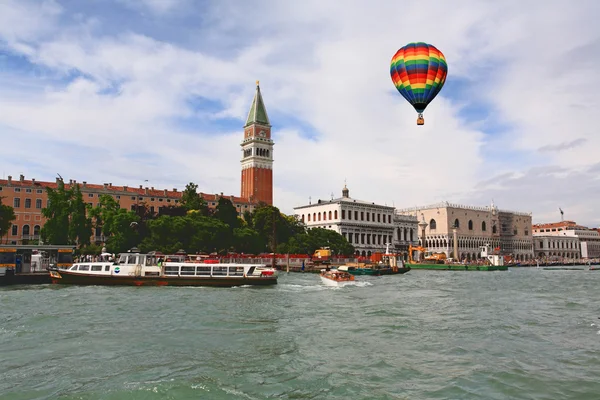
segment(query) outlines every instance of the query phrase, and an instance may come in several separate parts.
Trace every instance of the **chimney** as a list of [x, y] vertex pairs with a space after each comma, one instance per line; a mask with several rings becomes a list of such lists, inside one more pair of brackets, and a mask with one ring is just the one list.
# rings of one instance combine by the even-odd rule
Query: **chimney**
[[108, 186], [108, 183], [104, 183], [103, 186], [104, 186], [104, 190], [107, 190]]
[[56, 183], [59, 183], [60, 182], [60, 178], [56, 177]]
[[145, 194], [148, 195], [149, 193], [149, 188], [147, 187], [145, 187]]
[[126, 193], [128, 190], [128, 186], [123, 186], [123, 189]]
[[9, 175], [8, 178], [8, 184], [11, 185], [12, 181], [12, 176]]
[[24, 180], [24, 176], [22, 173], [20, 176], [20, 181], [23, 182]]
[[168, 194], [168, 190], [166, 189], [164, 189], [163, 193], [165, 194], [162, 194], [166, 197]]
[[70, 186], [71, 185], [73, 184], [73, 180], [71, 178], [69, 181]]
[[154, 191], [155, 190], [154, 187], [151, 187], [151, 190]]
[[32, 185], [35, 185], [36, 181], [35, 178], [31, 178], [33, 179], [30, 181], [32, 181]]
[[112, 188], [112, 183], [109, 183], [108, 186]]
[[[85, 181], [82, 182], [84, 189], [86, 186], [87, 182]], [[75, 183], [76, 183], [75, 179], [74, 182]]]
[[173, 188], [173, 192], [177, 192], [178, 191], [177, 188]]
[[139, 185], [139, 189], [143, 189], [143, 185]]

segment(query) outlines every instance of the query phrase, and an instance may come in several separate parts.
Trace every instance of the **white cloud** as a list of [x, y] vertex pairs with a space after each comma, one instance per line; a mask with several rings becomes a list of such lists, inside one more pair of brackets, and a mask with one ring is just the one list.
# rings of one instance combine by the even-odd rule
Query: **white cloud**
[[[563, 2], [526, 3], [422, 2], [414, 6], [396, 2], [348, 2], [342, 7], [312, 0], [301, 4], [220, 2], [208, 9], [191, 10], [192, 2], [148, 0], [138, 5], [166, 19], [174, 13], [202, 14], [204, 27], [190, 26], [188, 32], [205, 33], [203, 51], [131, 31], [96, 33], [103, 22], [91, 15], [58, 23], [69, 11], [49, 1], [45, 9], [14, 2], [0, 11], [11, 13], [0, 32], [10, 51], [23, 55], [57, 79], [19, 74], [19, 70], [0, 72], [0, 81], [7, 84], [0, 96], [0, 124], [9, 132], [18, 132], [7, 144], [22, 148], [24, 140], [71, 148], [89, 162], [82, 164], [74, 159], [35, 157], [20, 151], [2, 168], [38, 174], [46, 169], [51, 180], [58, 166], [78, 180], [131, 184], [148, 178], [155, 187], [171, 187], [195, 181], [203, 191], [239, 195], [241, 127], [252, 99], [254, 79], [260, 79], [265, 102], [274, 126], [275, 152], [275, 203], [286, 212], [308, 200], [338, 196], [346, 178], [353, 197], [403, 207], [445, 200], [487, 205], [492, 197], [499, 206], [551, 218], [557, 203], [576, 211], [580, 223], [600, 223], [589, 197], [599, 195], [598, 182], [588, 168], [597, 162], [596, 101], [600, 80], [593, 70], [600, 46], [600, 36], [592, 24], [599, 12], [595, 1], [565, 9]], [[389, 76], [389, 59], [400, 46], [417, 39], [433, 43], [446, 54], [449, 64], [448, 84], [425, 112], [426, 126], [416, 127], [416, 113], [394, 89]], [[176, 119], [208, 114], [191, 109], [187, 101], [199, 96], [224, 106], [206, 119], [239, 118], [240, 130], [222, 129], [219, 135], [175, 123]], [[569, 186], [577, 182], [576, 197], [573, 190], [545, 190], [549, 185]], [[76, 72], [80, 76], [64, 84], [55, 82]], [[489, 115], [480, 117], [472, 109], [483, 109]], [[542, 173], [561, 170], [562, 177]], [[499, 133], [497, 123], [506, 125]]]

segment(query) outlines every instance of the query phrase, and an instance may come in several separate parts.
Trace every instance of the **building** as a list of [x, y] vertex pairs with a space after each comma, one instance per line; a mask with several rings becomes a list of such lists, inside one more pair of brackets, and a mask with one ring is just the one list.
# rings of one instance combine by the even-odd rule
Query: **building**
[[500, 254], [510, 255], [517, 260], [528, 260], [533, 258], [532, 227], [532, 218], [530, 213], [499, 210], [493, 203], [488, 207], [474, 207], [443, 202], [433, 205], [396, 210], [398, 215], [413, 215], [421, 220], [425, 230], [425, 238], [419, 228], [419, 242], [430, 251], [437, 252], [444, 252], [448, 257], [456, 258], [454, 254], [453, 227], [455, 227], [458, 244], [458, 254], [461, 260], [472, 260], [480, 258], [479, 247], [488, 244], [495, 248], [499, 248]]
[[241, 193], [241, 197], [249, 202], [263, 202], [270, 205], [273, 205], [273, 149], [274, 143], [271, 137], [271, 126], [262, 97], [258, 80], [256, 90], [255, 96], [249, 111], [246, 123], [244, 126], [244, 138], [241, 144], [242, 150]]
[[344, 186], [342, 193], [342, 197], [329, 200], [319, 200], [315, 203], [294, 208], [296, 217], [304, 223], [309, 229], [317, 227], [334, 230], [346, 238], [354, 247], [357, 255], [368, 256], [376, 252], [385, 252], [387, 243], [391, 243], [393, 249], [400, 251], [408, 248], [408, 239], [416, 239], [417, 220], [413, 217], [396, 217], [394, 212], [395, 208], [390, 206], [378, 205], [373, 202], [361, 201], [350, 197], [348, 188]]
[[555, 223], [551, 223], [537, 224], [533, 225], [534, 246], [536, 257], [543, 259], [556, 259], [565, 258], [569, 259], [590, 258], [596, 258], [600, 257], [600, 234], [597, 229], [592, 229], [578, 225], [573, 221], [563, 221]]
[[[271, 127], [259, 86], [257, 81], [256, 92], [244, 128], [244, 138], [242, 142], [242, 154], [241, 197], [224, 196], [223, 193], [217, 194], [201, 193], [209, 208], [214, 209], [221, 197], [226, 197], [233, 203], [241, 217], [246, 210], [252, 212], [259, 202], [273, 203], [273, 142], [271, 138]], [[16, 218], [8, 235], [0, 240], [10, 244], [26, 244], [29, 240], [39, 240], [41, 229], [45, 221], [41, 212], [48, 204], [46, 188], [57, 188], [59, 179], [54, 182], [45, 182], [34, 179], [26, 180], [22, 174], [18, 180], [13, 180], [11, 175], [7, 180], [0, 179], [0, 195], [3, 199], [3, 204], [14, 207]], [[92, 206], [97, 206], [100, 195], [109, 194], [119, 203], [121, 208], [134, 209], [137, 205], [144, 204], [148, 206], [151, 212], [158, 212], [161, 207], [179, 204], [182, 193], [175, 188], [171, 190], [146, 187], [113, 186], [112, 183], [92, 184], [85, 181], [79, 183], [71, 178], [68, 183], [64, 181], [66, 190], [79, 184], [85, 201]], [[98, 228], [92, 238], [93, 242], [100, 243], [105, 240]]]
[[[47, 207], [48, 203], [46, 188], [57, 189], [59, 178], [54, 182], [45, 182], [34, 179], [26, 180], [23, 174], [18, 180], [14, 181], [10, 175], [7, 180], [0, 180], [0, 195], [3, 199], [3, 204], [13, 206], [16, 218], [7, 237], [1, 238], [3, 243], [16, 244], [26, 244], [31, 240], [40, 240], [40, 232], [45, 220], [42, 214], [42, 208]], [[78, 184], [85, 202], [92, 206], [97, 206], [101, 195], [110, 195], [119, 203], [121, 208], [133, 210], [139, 205], [144, 204], [154, 213], [159, 211], [160, 207], [176, 206], [180, 201], [182, 192], [175, 188], [171, 190], [148, 187], [142, 187], [116, 186], [111, 183], [97, 184], [90, 184], [85, 181], [80, 183], [71, 179], [64, 184], [67, 190]], [[241, 217], [245, 211], [253, 211], [257, 204], [235, 196], [224, 196], [223, 193], [217, 194], [200, 193], [210, 209], [215, 209], [221, 197], [225, 197], [233, 203]], [[100, 243], [104, 241], [101, 231], [97, 229], [92, 238], [93, 242]]]

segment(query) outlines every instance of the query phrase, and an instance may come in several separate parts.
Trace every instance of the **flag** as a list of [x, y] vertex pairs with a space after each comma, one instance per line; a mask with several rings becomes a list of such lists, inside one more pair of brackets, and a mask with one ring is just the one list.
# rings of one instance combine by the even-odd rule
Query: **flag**
[[559, 212], [560, 210], [561, 215], [565, 215], [564, 214], [563, 210], [559, 207]]
[[499, 246], [495, 248], [494, 251], [500, 251], [500, 246]]

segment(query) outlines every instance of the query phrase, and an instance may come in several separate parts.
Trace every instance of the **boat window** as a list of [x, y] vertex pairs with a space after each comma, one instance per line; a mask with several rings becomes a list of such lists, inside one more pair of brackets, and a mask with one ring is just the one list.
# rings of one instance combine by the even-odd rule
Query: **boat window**
[[227, 267], [224, 267], [217, 266], [213, 267], [213, 275], [227, 275]]
[[77, 270], [78, 269], [78, 265], [75, 265], [71, 267], [70, 270]]
[[194, 275], [195, 273], [195, 267], [191, 266], [193, 267], [187, 266], [183, 266], [185, 267], [181, 267], [181, 275]]
[[137, 256], [133, 255], [129, 255], [127, 258], [127, 264], [133, 265], [137, 264], [136, 259], [137, 261]]
[[164, 274], [167, 275], [178, 275], [179, 273], [179, 267], [177, 266], [167, 266], [166, 265]]
[[106, 272], [110, 271], [110, 265], [106, 265], [104, 269], [105, 273]]
[[231, 266], [233, 267], [229, 267], [229, 275], [243, 276], [243, 267], [235, 266]]
[[91, 267], [91, 271], [102, 271], [102, 265], [92, 265]]
[[255, 266], [254, 266], [250, 267], [250, 268], [247, 273], [247, 275], [252, 275], [255, 269]]
[[201, 266], [203, 267], [196, 267], [196, 275], [210, 275], [211, 267], [207, 267]]
[[127, 260], [127, 255], [121, 255], [119, 258], [119, 259], [118, 263], [121, 264], [126, 264]]
[[91, 266], [88, 265], [80, 265], [79, 267], [79, 271], [89, 271], [89, 267]]

